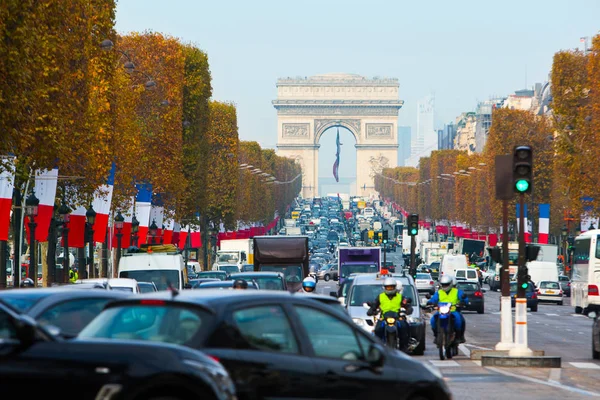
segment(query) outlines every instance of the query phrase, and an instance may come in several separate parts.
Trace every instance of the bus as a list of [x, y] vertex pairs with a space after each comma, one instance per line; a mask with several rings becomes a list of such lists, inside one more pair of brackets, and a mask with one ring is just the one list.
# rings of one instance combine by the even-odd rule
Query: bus
[[575, 313], [587, 313], [590, 311], [600, 312], [600, 249], [599, 245], [600, 233], [600, 229], [595, 229], [583, 233], [575, 238], [574, 243], [574, 251], [572, 261], [571, 300], [572, 304], [575, 308]]

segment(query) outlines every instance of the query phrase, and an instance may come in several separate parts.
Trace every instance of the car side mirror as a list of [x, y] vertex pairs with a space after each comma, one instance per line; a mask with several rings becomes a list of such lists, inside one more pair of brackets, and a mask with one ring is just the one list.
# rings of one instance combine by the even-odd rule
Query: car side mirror
[[363, 308], [367, 309], [371, 309], [370, 308], [369, 304], [365, 302], [364, 304], [363, 302]]
[[384, 350], [380, 345], [376, 344], [372, 344], [369, 348], [366, 359], [369, 364], [374, 368], [379, 368], [383, 367], [385, 360]]
[[192, 285], [189, 283], [185, 283], [183, 287], [185, 289], [192, 289]]
[[594, 319], [597, 317], [597, 313], [593, 311], [590, 311], [587, 315], [589, 318]]

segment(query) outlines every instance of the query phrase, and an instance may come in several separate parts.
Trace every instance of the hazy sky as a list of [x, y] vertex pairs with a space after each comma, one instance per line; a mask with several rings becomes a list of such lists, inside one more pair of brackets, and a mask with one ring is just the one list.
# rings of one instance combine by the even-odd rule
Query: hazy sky
[[[264, 147], [274, 148], [276, 141], [276, 112], [271, 103], [276, 95], [277, 77], [304, 76], [333, 72], [355, 73], [365, 76], [397, 77], [400, 83], [400, 98], [406, 102], [399, 114], [399, 124], [416, 127], [416, 101], [429, 93], [436, 93], [436, 125], [454, 120], [461, 112], [474, 110], [478, 100], [484, 100], [494, 95], [504, 95], [547, 79], [555, 51], [581, 46], [580, 37], [593, 35], [600, 30], [600, 0], [512, 0], [494, 1], [432, 0], [428, 1], [324, 0], [272, 1], [254, 0], [118, 0], [117, 29], [120, 33], [149, 30], [165, 33], [196, 45], [208, 53], [212, 78], [214, 100], [232, 101], [237, 105], [240, 140], [257, 140]], [[321, 140], [320, 174], [330, 176], [335, 153], [335, 129]], [[343, 143], [340, 176], [354, 176], [355, 159], [352, 135], [340, 131]]]

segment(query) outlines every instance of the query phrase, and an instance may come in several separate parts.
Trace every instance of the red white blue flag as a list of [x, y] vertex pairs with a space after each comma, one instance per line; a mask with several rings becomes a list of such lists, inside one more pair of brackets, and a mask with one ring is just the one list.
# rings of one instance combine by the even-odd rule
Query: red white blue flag
[[336, 182], [339, 182], [339, 174], [338, 174], [340, 159], [340, 153], [341, 147], [339, 133], [339, 127], [337, 131], [336, 146], [336, 159], [333, 165], [333, 175], [336, 180]]

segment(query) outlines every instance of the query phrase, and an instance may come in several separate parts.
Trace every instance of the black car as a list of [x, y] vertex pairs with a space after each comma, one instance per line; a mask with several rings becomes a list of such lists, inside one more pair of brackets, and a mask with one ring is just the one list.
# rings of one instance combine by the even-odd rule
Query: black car
[[253, 281], [257, 284], [259, 289], [264, 290], [287, 291], [287, 287], [284, 274], [279, 272], [272, 272], [263, 271], [259, 272], [254, 272], [238, 273], [230, 275], [228, 280], [243, 279], [249, 282]]
[[204, 271], [197, 273], [197, 274], [195, 279], [210, 278], [216, 278], [222, 280], [226, 280], [229, 275], [230, 274], [224, 271]]
[[566, 297], [570, 297], [571, 295], [571, 282], [568, 276], [563, 275], [559, 275], [558, 277], [561, 288], [563, 292]]
[[18, 387], [24, 398], [60, 398], [65, 400], [122, 399], [142, 399], [155, 400], [164, 399], [183, 400], [191, 398], [206, 398], [228, 400], [235, 400], [235, 389], [227, 372], [220, 363], [200, 352], [186, 347], [163, 343], [110, 340], [62, 340], [53, 336], [29, 316], [20, 314], [0, 303], [0, 392], [13, 393]]
[[0, 303], [4, 303], [17, 312], [29, 316], [53, 333], [67, 339], [75, 337], [92, 319], [96, 317], [108, 302], [117, 299], [123, 299], [133, 294], [124, 292], [111, 290], [73, 290], [78, 284], [61, 287], [33, 289], [16, 289], [0, 292]]
[[456, 285], [457, 289], [462, 290], [466, 294], [468, 299], [468, 303], [463, 309], [463, 311], [475, 311], [479, 314], [483, 314], [485, 309], [484, 300], [484, 293], [487, 291], [482, 288], [478, 281], [458, 281]]
[[[194, 287], [195, 290], [202, 289], [233, 289], [234, 281], [228, 280], [224, 281], [205, 282], [200, 284]], [[248, 285], [248, 289], [258, 290], [259, 288], [257, 284], [251, 280], [247, 280]]]
[[452, 397], [439, 372], [429, 365], [415, 360], [394, 350], [387, 350], [370, 335], [358, 327], [345, 312], [307, 296], [277, 291], [208, 291], [183, 291], [176, 295], [167, 292], [157, 293], [111, 303], [80, 335], [80, 339], [94, 339], [131, 338], [181, 344], [201, 350], [220, 360], [233, 378], [240, 399], [269, 398], [289, 399], [294, 398], [384, 398], [393, 393], [396, 399], [410, 399], [423, 398], [444, 400]]

